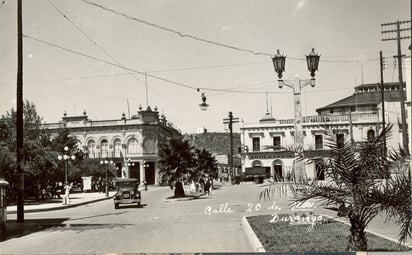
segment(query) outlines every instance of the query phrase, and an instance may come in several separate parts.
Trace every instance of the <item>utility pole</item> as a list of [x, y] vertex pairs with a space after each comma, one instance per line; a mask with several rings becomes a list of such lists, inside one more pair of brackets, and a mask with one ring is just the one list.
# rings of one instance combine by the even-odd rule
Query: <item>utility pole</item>
[[23, 140], [23, 62], [22, 21], [22, 0], [17, 0], [17, 27], [18, 33], [17, 37], [18, 41], [18, 56], [17, 63], [18, 61], [17, 72], [17, 87], [16, 100], [17, 104], [16, 109], [16, 151], [17, 169], [16, 169], [18, 178], [17, 185], [17, 223], [24, 223], [24, 164], [23, 157], [24, 153]]
[[233, 115], [231, 111], [230, 110], [228, 117], [230, 118], [227, 118], [223, 119], [223, 124], [228, 124], [229, 129], [230, 133], [230, 148], [229, 163], [230, 173], [234, 178], [233, 163], [233, 123], [237, 123], [239, 122], [239, 118], [233, 118]]
[[[384, 94], [384, 83], [383, 76], [384, 64], [384, 60], [383, 55], [381, 50], [380, 52], [380, 85], [381, 95], [382, 113], [382, 130], [385, 130], [386, 123], [385, 118], [385, 111]], [[387, 154], [386, 139], [386, 135], [384, 132], [384, 151], [385, 159]]]
[[402, 134], [403, 142], [403, 148], [407, 155], [411, 155], [409, 153], [407, 127], [406, 119], [405, 102], [403, 86], [402, 65], [402, 59], [403, 55], [401, 53], [401, 40], [410, 38], [410, 36], [401, 36], [401, 31], [410, 31], [410, 28], [400, 28], [401, 24], [406, 24], [412, 21], [398, 21], [396, 22], [381, 24], [382, 27], [387, 26], [391, 26], [396, 25], [396, 30], [386, 30], [382, 31], [382, 34], [389, 33], [395, 33], [397, 34], [396, 38], [383, 38], [382, 41], [397, 40], [397, 53], [398, 53], [396, 57], [398, 61], [399, 85], [399, 89], [401, 108]]

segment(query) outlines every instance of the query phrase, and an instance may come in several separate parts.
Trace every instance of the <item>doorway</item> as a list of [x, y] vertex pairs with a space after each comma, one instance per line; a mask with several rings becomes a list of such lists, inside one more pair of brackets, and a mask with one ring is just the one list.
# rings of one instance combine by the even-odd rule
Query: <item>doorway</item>
[[134, 164], [130, 166], [129, 167], [129, 172], [130, 178], [137, 178], [139, 181], [140, 183], [140, 163], [136, 162], [134, 162]]
[[146, 162], [145, 165], [145, 176], [147, 184], [151, 185], [155, 184], [155, 166], [154, 162]]
[[273, 164], [274, 172], [274, 181], [283, 181], [283, 165], [281, 160], [275, 160]]

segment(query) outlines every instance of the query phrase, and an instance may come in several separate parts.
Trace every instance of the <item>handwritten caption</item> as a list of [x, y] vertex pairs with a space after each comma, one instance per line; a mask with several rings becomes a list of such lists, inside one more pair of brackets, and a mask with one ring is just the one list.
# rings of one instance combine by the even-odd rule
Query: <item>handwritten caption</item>
[[[282, 209], [275, 200], [271, 206], [265, 207], [259, 203], [248, 203], [245, 212], [251, 212], [270, 211], [275, 212], [271, 216], [270, 223], [279, 223], [283, 222], [288, 223], [291, 225], [308, 225], [307, 231], [311, 232], [317, 224], [324, 222], [324, 219], [322, 215], [314, 215], [313, 210], [317, 207], [312, 203], [307, 201], [303, 202], [295, 203], [290, 206], [290, 211], [294, 212], [294, 215], [287, 214], [287, 212], [284, 214], [279, 214]], [[234, 210], [230, 206], [228, 202], [220, 204], [218, 207], [207, 206], [204, 210], [204, 215], [225, 214], [233, 214]], [[300, 211], [300, 215], [298, 214]]]

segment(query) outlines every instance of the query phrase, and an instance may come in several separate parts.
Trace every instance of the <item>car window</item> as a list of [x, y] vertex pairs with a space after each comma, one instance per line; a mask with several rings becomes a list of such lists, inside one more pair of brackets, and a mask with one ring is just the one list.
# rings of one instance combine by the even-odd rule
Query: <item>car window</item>
[[134, 188], [136, 186], [136, 182], [130, 181], [126, 181], [128, 182], [117, 182], [116, 185], [118, 188]]

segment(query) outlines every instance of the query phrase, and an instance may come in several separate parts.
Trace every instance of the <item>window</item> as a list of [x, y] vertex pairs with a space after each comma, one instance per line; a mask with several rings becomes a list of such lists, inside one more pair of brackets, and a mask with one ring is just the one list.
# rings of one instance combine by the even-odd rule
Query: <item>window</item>
[[253, 147], [253, 151], [260, 151], [260, 138], [258, 137], [253, 137], [252, 139]]
[[90, 142], [89, 140], [87, 144], [88, 150], [88, 157], [90, 158], [94, 158], [95, 156], [95, 142], [94, 140], [90, 140]]
[[115, 157], [120, 157], [121, 147], [121, 141], [120, 139], [116, 139], [114, 142], [114, 153]]
[[280, 150], [281, 148], [281, 137], [279, 136], [274, 136], [273, 139], [273, 144], [274, 150]]
[[367, 138], [368, 142], [373, 142], [375, 139], [375, 131], [371, 129], [372, 130], [368, 130], [367, 134]]
[[108, 157], [108, 141], [105, 139], [104, 138], [101, 142], [101, 157]]
[[154, 139], [148, 138], [146, 138], [144, 142], [144, 149], [146, 153], [155, 153], [155, 143]]
[[88, 140], [88, 147], [89, 153], [93, 153], [95, 148], [95, 141], [94, 140], [90, 140], [89, 142]]
[[137, 153], [138, 151], [138, 141], [134, 138], [133, 138], [128, 141], [128, 145], [127, 147], [128, 153]]
[[323, 149], [323, 135], [315, 135], [315, 148], [316, 150], [320, 150]]

